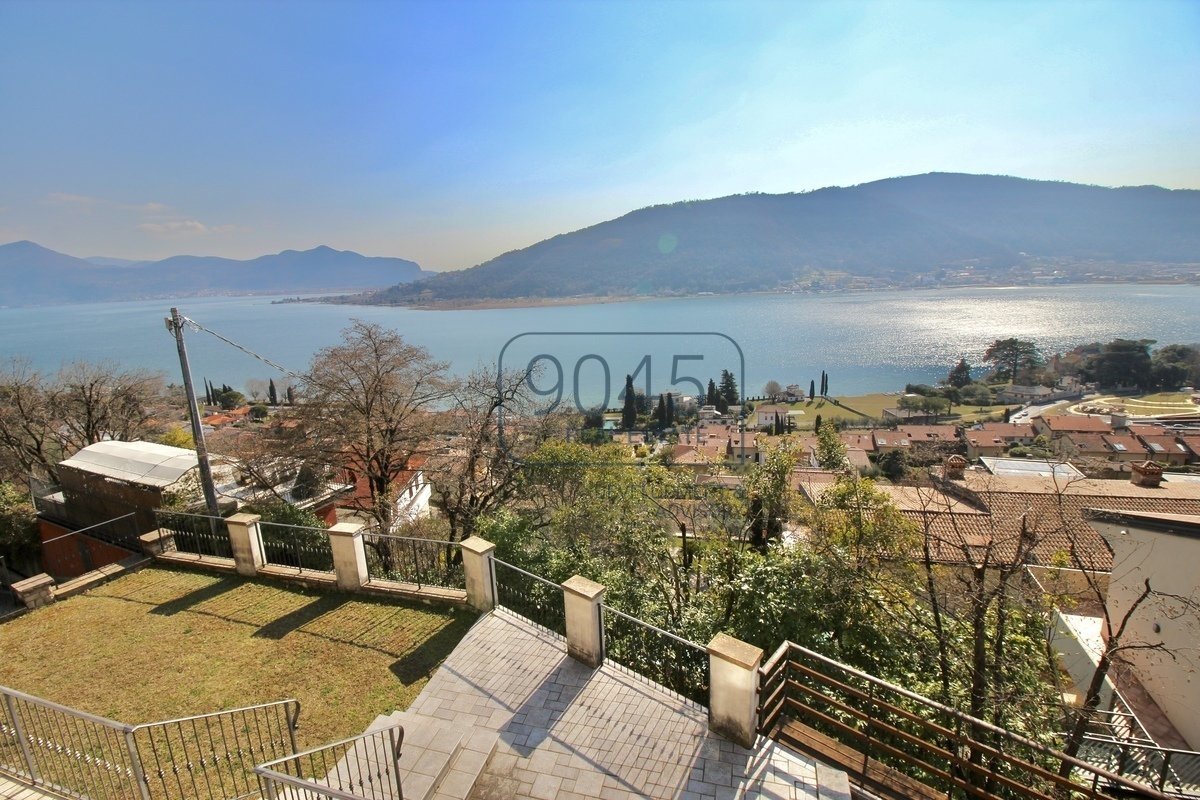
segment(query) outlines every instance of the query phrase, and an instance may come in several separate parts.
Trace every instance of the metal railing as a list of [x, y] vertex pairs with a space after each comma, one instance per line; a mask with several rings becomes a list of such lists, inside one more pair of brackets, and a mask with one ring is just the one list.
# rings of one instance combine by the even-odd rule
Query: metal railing
[[256, 764], [296, 753], [295, 732], [300, 711], [298, 700], [283, 701], [142, 725], [128, 725], [0, 686], [0, 769], [31, 785], [44, 787], [79, 800], [227, 800], [257, 796], [259, 789], [252, 770]]
[[327, 529], [291, 525], [280, 523], [258, 522], [258, 529], [265, 563], [305, 570], [324, 572], [332, 572], [334, 568], [332, 549]]
[[656, 627], [607, 605], [601, 604], [601, 629], [605, 658], [651, 680], [685, 698], [707, 708], [709, 700], [709, 656], [705, 647]]
[[32, 785], [47, 787], [61, 794], [83, 800], [147, 800], [150, 796], [143, 781], [139, 757], [130, 726], [105, 718], [79, 711], [4, 687], [0, 688], [0, 768]]
[[1200, 798], [1200, 752], [1163, 748], [1152, 743], [1119, 739], [1096, 734], [1087, 734], [1080, 751], [1080, 758], [1116, 774], [1150, 786], [1163, 793], [1186, 798]]
[[870, 787], [895, 792], [897, 783], [908, 788], [903, 793], [928, 796], [1037, 799], [1106, 798], [1118, 795], [1165, 798], [1159, 791], [1053, 749], [786, 641], [760, 669], [759, 731], [770, 734], [782, 718], [792, 718], [800, 727], [784, 726], [779, 735], [830, 760]]
[[180, 552], [224, 558], [232, 558], [232, 549], [225, 520], [219, 517], [158, 509], [155, 513], [158, 528], [170, 531], [173, 536], [175, 549]]
[[326, 800], [403, 800], [399, 766], [404, 730], [402, 726], [396, 725], [257, 765], [254, 770], [258, 777], [263, 797], [273, 800]]
[[560, 585], [496, 558], [492, 558], [492, 570], [493, 594], [497, 604], [561, 636], [566, 636], [565, 613], [562, 589]]
[[465, 579], [461, 556], [461, 543], [374, 533], [363, 534], [369, 579], [384, 580], [415, 584], [419, 587], [426, 586], [461, 589], [465, 588]]
[[220, 798], [224, 800], [257, 797], [259, 788], [253, 772], [257, 764], [289, 755], [297, 751], [296, 733], [301, 707], [297, 700], [287, 700], [136, 726], [132, 730], [145, 782], [152, 798]]

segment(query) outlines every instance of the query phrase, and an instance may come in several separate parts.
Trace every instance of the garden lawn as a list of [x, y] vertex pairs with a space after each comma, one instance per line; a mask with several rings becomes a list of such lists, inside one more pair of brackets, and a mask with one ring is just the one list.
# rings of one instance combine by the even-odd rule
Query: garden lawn
[[475, 613], [446, 606], [430, 606], [330, 592], [313, 592], [264, 581], [173, 569], [147, 568], [105, 584], [84, 594], [26, 614], [0, 626], [0, 684], [122, 722], [136, 724], [289, 698], [301, 701], [300, 746], [314, 746], [362, 732], [375, 715], [409, 707], [431, 675], [475, 621]]
[[[809, 402], [786, 404], [790, 409], [804, 411], [804, 416], [795, 421], [800, 429], [811, 429], [818, 414], [824, 422], [843, 420], [851, 424], [861, 423], [866, 419], [881, 419], [885, 408], [897, 407], [901, 395], [895, 394], [876, 393], [858, 396], [837, 397], [840, 406], [822, 398]], [[1001, 416], [1006, 406], [1001, 405], [980, 407], [972, 405], [957, 405], [953, 407], [954, 416], [943, 416], [942, 421], [950, 423], [957, 422], [971, 422], [991, 416]]]

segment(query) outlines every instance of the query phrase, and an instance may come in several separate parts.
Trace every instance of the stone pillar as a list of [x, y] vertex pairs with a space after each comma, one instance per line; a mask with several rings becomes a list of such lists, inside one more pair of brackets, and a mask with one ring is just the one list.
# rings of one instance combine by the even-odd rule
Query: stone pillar
[[55, 580], [47, 573], [41, 573], [10, 585], [15, 597], [28, 608], [33, 609], [52, 603], [54, 599]]
[[365, 550], [362, 536], [364, 525], [356, 523], [338, 523], [328, 530], [333, 558], [337, 588], [347, 591], [357, 591], [368, 582], [368, 577]]
[[606, 587], [576, 574], [562, 584], [568, 649], [568, 655], [590, 667], [598, 667], [604, 661], [601, 607]]
[[762, 649], [719, 632], [707, 646], [710, 662], [709, 726], [715, 732], [745, 747], [753, 747], [757, 734], [758, 669], [763, 657]]
[[173, 531], [166, 529], [159, 529], [138, 537], [143, 551], [146, 555], [153, 557], [170, 552], [176, 552], [176, 548]]
[[225, 519], [236, 569], [240, 576], [254, 577], [265, 562], [258, 523], [262, 517], [256, 514], [238, 513]]
[[490, 612], [496, 605], [495, 590], [493, 581], [495, 545], [477, 536], [471, 536], [462, 542], [462, 554], [468, 605], [479, 612]]

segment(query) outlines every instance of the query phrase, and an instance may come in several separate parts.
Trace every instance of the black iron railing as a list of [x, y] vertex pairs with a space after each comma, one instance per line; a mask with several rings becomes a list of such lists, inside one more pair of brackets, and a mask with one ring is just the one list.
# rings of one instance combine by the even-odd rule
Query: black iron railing
[[466, 587], [461, 555], [461, 543], [373, 533], [363, 534], [369, 578], [373, 580], [385, 580], [428, 586], [461, 589]]
[[649, 624], [602, 603], [601, 607], [603, 640], [605, 658], [649, 679], [706, 708], [709, 701], [709, 656], [705, 647]]
[[498, 559], [492, 559], [493, 569], [493, 590], [497, 604], [541, 626], [562, 636], [566, 635], [564, 600], [561, 586], [553, 582]]
[[259, 522], [258, 527], [261, 539], [262, 551], [265, 563], [280, 566], [294, 567], [299, 570], [330, 572], [334, 570], [332, 550], [327, 529], [277, 523]]
[[232, 551], [225, 519], [218, 517], [174, 511], [160, 510], [155, 511], [157, 523], [160, 529], [168, 531], [173, 535], [175, 551], [197, 555], [227, 558], [232, 558]]

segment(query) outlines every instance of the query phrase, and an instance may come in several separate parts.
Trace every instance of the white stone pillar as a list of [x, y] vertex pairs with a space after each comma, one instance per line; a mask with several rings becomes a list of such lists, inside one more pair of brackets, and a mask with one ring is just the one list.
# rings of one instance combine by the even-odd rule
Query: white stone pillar
[[495, 545], [477, 536], [471, 536], [462, 542], [461, 546], [468, 605], [479, 612], [489, 612], [496, 606], [495, 589], [493, 580], [494, 570], [494, 557]]
[[225, 520], [236, 570], [240, 576], [254, 577], [265, 563], [258, 523], [261, 518], [258, 514], [239, 513], [231, 516]]
[[590, 667], [599, 667], [604, 658], [601, 624], [601, 604], [606, 590], [604, 586], [576, 574], [562, 584], [568, 649], [568, 655]]
[[710, 662], [709, 726], [715, 732], [745, 747], [753, 747], [757, 734], [758, 669], [764, 656], [762, 649], [722, 633], [718, 633], [707, 646]]
[[337, 588], [347, 591], [357, 591], [369, 581], [365, 550], [362, 536], [364, 525], [356, 523], [338, 523], [328, 530], [333, 558]]

